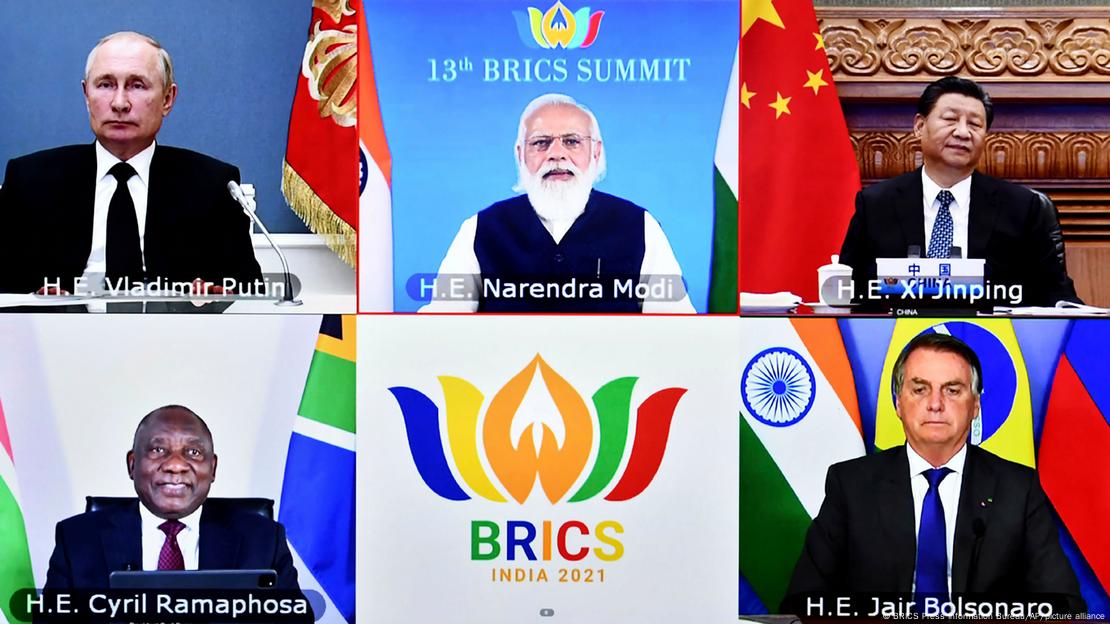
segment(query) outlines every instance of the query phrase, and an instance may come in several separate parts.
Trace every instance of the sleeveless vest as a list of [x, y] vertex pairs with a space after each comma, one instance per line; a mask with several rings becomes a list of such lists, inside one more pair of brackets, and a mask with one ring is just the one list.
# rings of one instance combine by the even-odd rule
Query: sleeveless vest
[[644, 209], [623, 199], [593, 190], [584, 210], [557, 245], [524, 195], [496, 203], [478, 214], [474, 250], [480, 265], [482, 281], [479, 285], [479, 311], [504, 312], [524, 312], [635, 313], [641, 311], [641, 302], [624, 287], [637, 284], [644, 255]]

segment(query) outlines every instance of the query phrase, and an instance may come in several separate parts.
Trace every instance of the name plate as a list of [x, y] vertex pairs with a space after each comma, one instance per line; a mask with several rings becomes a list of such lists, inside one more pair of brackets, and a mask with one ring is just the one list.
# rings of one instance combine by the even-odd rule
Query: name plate
[[960, 295], [975, 286], [980, 292], [984, 285], [985, 259], [895, 258], [877, 258], [876, 263], [877, 267], [877, 294], [901, 296], [907, 294], [917, 297], [925, 296], [940, 297], [951, 296], [962, 298], [967, 295]]

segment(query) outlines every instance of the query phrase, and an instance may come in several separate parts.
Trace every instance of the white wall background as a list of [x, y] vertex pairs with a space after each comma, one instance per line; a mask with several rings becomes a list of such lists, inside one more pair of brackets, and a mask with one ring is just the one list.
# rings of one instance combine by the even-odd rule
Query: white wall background
[[[287, 312], [304, 313], [354, 313], [356, 305], [356, 272], [329, 249], [322, 238], [315, 234], [274, 234], [273, 239], [286, 255], [290, 270], [300, 281], [302, 288], [298, 297], [305, 303], [301, 308], [277, 308], [268, 303], [261, 306], [232, 306], [233, 312], [267, 313]], [[255, 255], [263, 272], [278, 274], [283, 270], [279, 257], [261, 233], [253, 233], [252, 240]]]
[[[656, 317], [630, 320], [618, 317], [450, 317], [375, 316], [359, 318], [357, 543], [358, 619], [364, 622], [505, 622], [540, 621], [539, 608], [554, 608], [553, 622], [736, 622], [738, 556], [739, 318]], [[475, 385], [484, 394], [483, 415], [495, 393], [538, 354], [579, 392], [594, 413], [590, 396], [603, 384], [623, 375], [640, 377], [633, 390], [630, 429], [635, 430], [635, 409], [649, 395], [668, 386], [689, 389], [677, 405], [660, 471], [644, 493], [626, 502], [603, 501], [603, 494], [585, 502], [550, 504], [536, 485], [524, 504], [490, 502], [478, 497], [465, 501], [447, 501], [428, 489], [417, 472], [410, 454], [401, 412], [388, 387], [407, 385], [423, 392], [440, 407], [441, 437], [446, 438], [443, 394], [436, 376], [459, 376]], [[506, 561], [504, 551], [497, 562], [470, 561], [470, 521], [477, 519], [498, 521], [504, 532], [505, 520], [552, 521], [583, 520], [592, 530], [599, 520], [615, 520], [623, 524], [624, 557], [612, 563], [590, 557], [580, 562]], [[516, 419], [561, 419], [535, 378]], [[546, 568], [548, 583], [492, 583], [489, 570], [496, 567]], [[605, 584], [559, 584], [555, 571], [559, 568], [606, 568]], [[593, 546], [592, 537], [573, 543]], [[585, 469], [570, 493], [585, 479]], [[598, 449], [595, 435], [591, 459]]]
[[290, 430], [299, 402], [319, 327], [319, 316], [265, 316], [239, 317], [41, 314], [0, 316], [0, 395], [11, 436], [36, 584], [43, 585], [54, 540], [54, 526], [59, 520], [84, 511], [84, 495], [135, 495], [124, 464], [138, 420], [154, 408], [171, 403], [185, 404], [204, 418], [211, 428], [220, 462], [212, 496], [261, 496], [279, 500]]

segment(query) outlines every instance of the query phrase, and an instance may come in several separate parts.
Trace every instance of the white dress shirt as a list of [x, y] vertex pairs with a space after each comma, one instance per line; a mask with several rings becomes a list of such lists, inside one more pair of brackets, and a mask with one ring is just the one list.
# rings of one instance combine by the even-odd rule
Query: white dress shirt
[[[108, 211], [111, 199], [115, 192], [118, 184], [117, 179], [109, 173], [110, 169], [121, 161], [96, 141], [95, 148], [97, 166], [96, 170], [92, 238], [90, 254], [83, 274], [88, 285], [95, 286], [95, 281], [90, 276], [94, 274], [103, 275], [106, 271], [106, 244]], [[131, 177], [127, 184], [135, 209], [138, 228], [140, 250], [145, 252], [144, 236], [148, 202], [148, 195], [151, 161], [157, 144], [153, 143], [127, 161], [135, 170], [137, 175]]]
[[971, 180], [972, 176], [968, 176], [948, 189], [943, 188], [929, 177], [923, 166], [922, 172], [925, 238], [926, 246], [921, 250], [924, 257], [928, 249], [934, 224], [940, 209], [940, 204], [936, 198], [942, 190], [949, 190], [953, 195], [955, 200], [949, 207], [953, 222], [953, 238], [952, 245], [960, 247], [963, 258], [969, 258], [968, 239], [968, 232]]
[[[955, 526], [967, 452], [967, 443], [943, 466], [952, 470], [939, 484], [939, 494], [944, 513], [945, 527], [945, 538], [947, 558], [947, 578], [949, 595], [952, 589], [952, 569]], [[915, 543], [919, 533], [924, 499], [929, 488], [929, 482], [924, 472], [935, 467], [924, 459], [907, 443], [906, 447], [909, 464], [910, 481], [914, 505], [915, 523]], [[913, 586], [916, 592], [916, 569]]]
[[[158, 528], [165, 520], [156, 516], [140, 502], [142, 554], [142, 569], [146, 571], [157, 570], [159, 557], [166, 539], [166, 534]], [[183, 556], [185, 570], [197, 570], [199, 565], [199, 543], [200, 521], [203, 505], [189, 515], [179, 519], [185, 526], [177, 536], [177, 541]]]
[[[644, 217], [644, 237], [645, 249], [640, 271], [640, 276], [680, 276], [682, 272], [667, 238], [657, 221], [645, 210]], [[474, 246], [478, 215], [474, 215], [464, 221], [449, 248], [438, 270], [438, 275], [476, 275], [480, 281], [480, 265], [474, 250]], [[643, 313], [696, 313], [687, 293], [682, 299], [676, 301], [644, 300], [642, 308]], [[448, 300], [434, 300], [420, 308], [419, 312], [476, 312], [479, 304], [477, 299], [452, 299]], [[576, 216], [566, 220], [551, 220], [539, 217], [541, 222], [557, 245], [576, 220]]]

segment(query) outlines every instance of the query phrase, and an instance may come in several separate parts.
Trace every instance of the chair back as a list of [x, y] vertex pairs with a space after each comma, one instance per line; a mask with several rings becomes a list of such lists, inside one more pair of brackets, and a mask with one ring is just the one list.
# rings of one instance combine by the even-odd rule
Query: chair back
[[1046, 194], [1033, 190], [1037, 199], [1038, 207], [1045, 221], [1050, 224], [1049, 234], [1053, 245], [1055, 259], [1058, 263], [1063, 274], [1067, 275], [1066, 266], [1066, 259], [1064, 239], [1060, 222], [1058, 210], [1054, 203]]
[[[205, 507], [221, 510], [255, 514], [273, 520], [273, 514], [274, 500], [266, 498], [229, 498], [209, 497], [204, 503]], [[128, 507], [136, 503], [137, 498], [131, 497], [86, 496], [86, 512], [109, 510]]]

